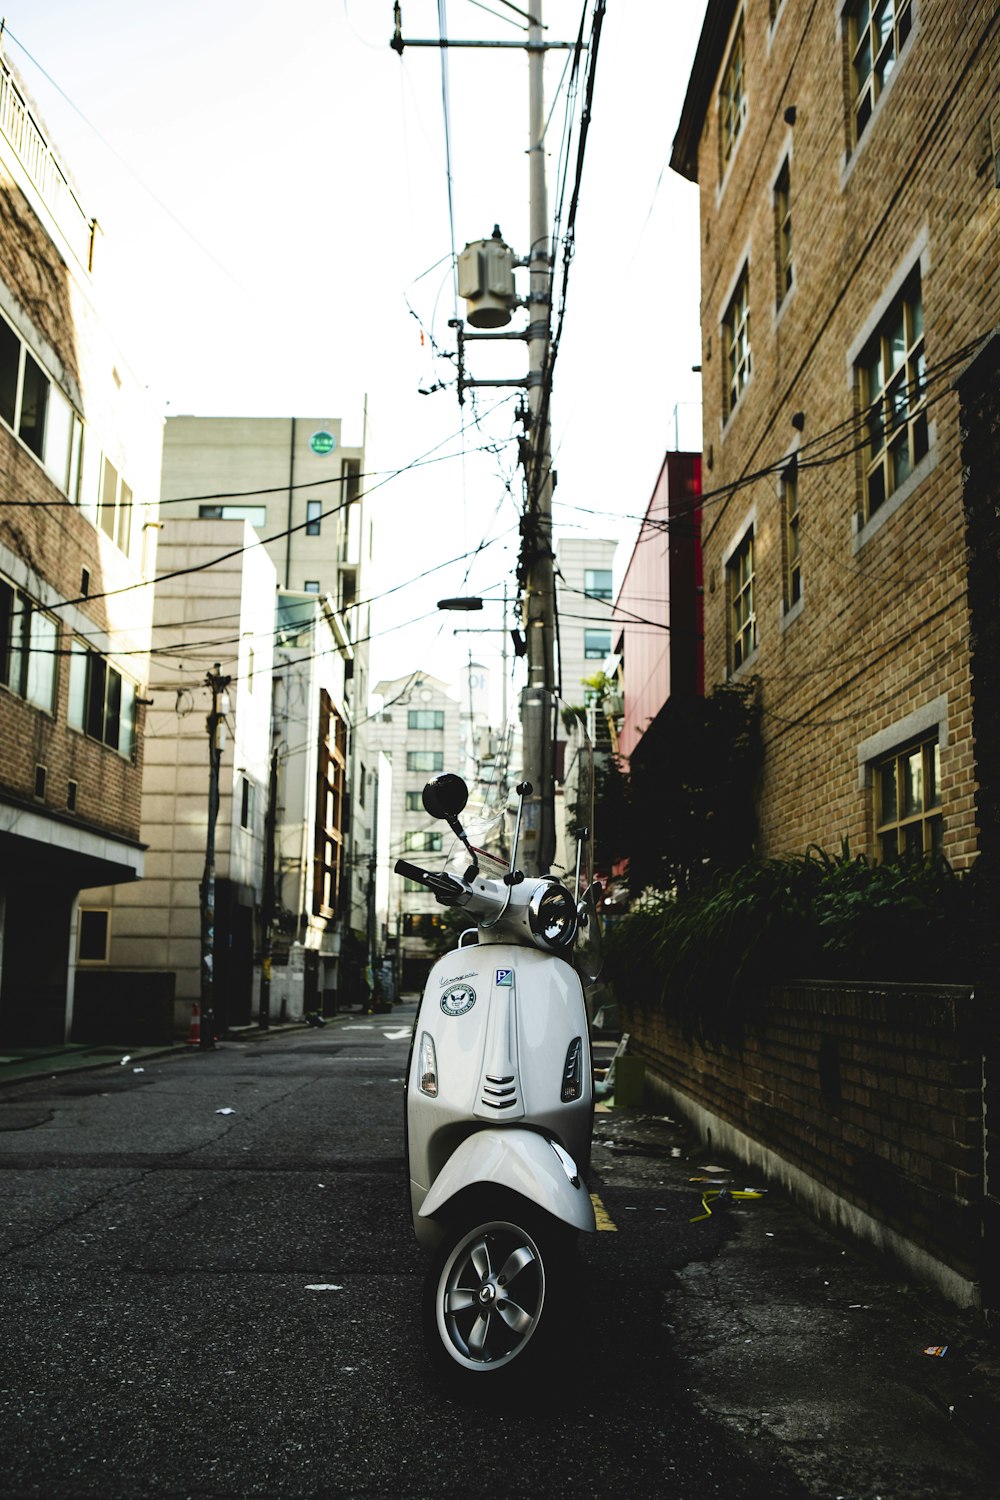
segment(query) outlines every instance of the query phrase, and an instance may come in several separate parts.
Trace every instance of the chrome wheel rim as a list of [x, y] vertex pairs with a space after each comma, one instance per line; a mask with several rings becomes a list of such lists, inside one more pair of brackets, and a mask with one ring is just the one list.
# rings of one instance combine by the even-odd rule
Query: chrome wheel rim
[[511, 1362], [523, 1351], [539, 1324], [545, 1297], [545, 1274], [540, 1250], [530, 1235], [517, 1225], [502, 1220], [477, 1226], [460, 1240], [446, 1260], [438, 1282], [436, 1305], [438, 1330], [448, 1352], [461, 1365], [473, 1371], [495, 1370]]

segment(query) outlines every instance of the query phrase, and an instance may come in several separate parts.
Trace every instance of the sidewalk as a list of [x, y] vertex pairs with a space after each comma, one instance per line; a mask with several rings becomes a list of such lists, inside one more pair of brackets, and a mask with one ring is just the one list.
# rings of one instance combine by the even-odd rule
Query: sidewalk
[[761, 1198], [707, 1200], [713, 1216], [694, 1228], [705, 1233], [706, 1251], [664, 1275], [664, 1336], [698, 1405], [748, 1445], [776, 1448], [810, 1496], [903, 1500], [969, 1500], [1000, 1495], [1000, 1340], [977, 1313], [959, 1310], [827, 1233], [769, 1184], [699, 1143], [682, 1123], [635, 1108], [612, 1108], [597, 1113], [593, 1164], [606, 1183], [626, 1188], [647, 1204], [685, 1193], [696, 1216], [705, 1185], [692, 1179], [765, 1190]]
[[[145, 1060], [177, 1052], [198, 1051], [197, 1045], [179, 1037], [172, 1042], [143, 1046], [78, 1043], [53, 1044], [37, 1047], [0, 1047], [0, 1085], [97, 1068], [114, 1064], [141, 1066]], [[260, 1041], [290, 1031], [310, 1029], [306, 1020], [286, 1022], [273, 1022], [264, 1031], [256, 1024], [231, 1028], [226, 1037], [218, 1042], [220, 1046], [249, 1041]], [[325, 1019], [324, 1024], [329, 1026], [370, 1013], [345, 1010]]]

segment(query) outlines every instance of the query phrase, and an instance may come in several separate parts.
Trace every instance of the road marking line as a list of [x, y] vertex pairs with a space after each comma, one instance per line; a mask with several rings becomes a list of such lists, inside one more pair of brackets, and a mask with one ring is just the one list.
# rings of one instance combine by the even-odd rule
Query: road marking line
[[618, 1227], [610, 1217], [599, 1196], [595, 1193], [591, 1193], [590, 1197], [595, 1210], [596, 1227], [598, 1231], [612, 1231], [617, 1232]]

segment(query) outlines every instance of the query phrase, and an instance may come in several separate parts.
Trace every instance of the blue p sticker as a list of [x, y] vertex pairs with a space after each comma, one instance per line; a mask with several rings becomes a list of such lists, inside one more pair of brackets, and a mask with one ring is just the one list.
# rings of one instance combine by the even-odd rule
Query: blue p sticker
[[497, 969], [495, 983], [497, 987], [512, 987], [514, 970], [510, 969]]

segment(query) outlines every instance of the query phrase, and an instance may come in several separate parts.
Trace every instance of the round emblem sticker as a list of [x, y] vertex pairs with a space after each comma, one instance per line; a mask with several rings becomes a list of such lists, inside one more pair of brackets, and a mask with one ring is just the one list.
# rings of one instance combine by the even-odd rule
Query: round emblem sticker
[[321, 456], [331, 453], [336, 445], [336, 439], [329, 431], [321, 430], [316, 432], [310, 437], [309, 446], [314, 453]]
[[473, 988], [465, 983], [455, 983], [445, 990], [440, 999], [440, 1005], [443, 1012], [447, 1015], [455, 1017], [463, 1015], [470, 1011], [476, 1000], [476, 994]]

